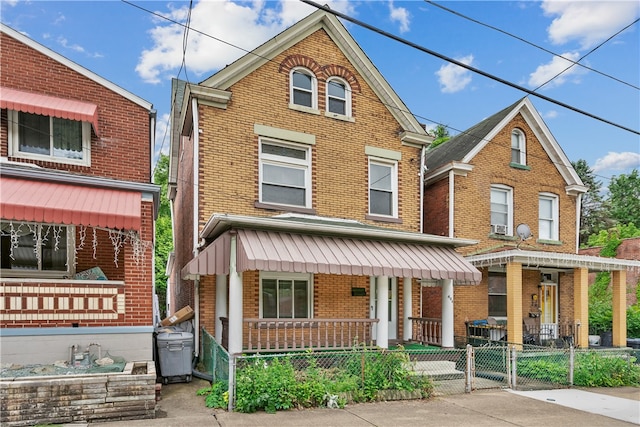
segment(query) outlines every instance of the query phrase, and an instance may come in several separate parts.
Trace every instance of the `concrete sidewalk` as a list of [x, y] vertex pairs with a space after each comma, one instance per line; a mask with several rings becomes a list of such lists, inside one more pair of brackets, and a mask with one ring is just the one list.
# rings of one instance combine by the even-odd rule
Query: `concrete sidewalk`
[[[230, 413], [226, 411], [209, 409], [204, 406], [204, 398], [195, 394], [196, 390], [209, 385], [206, 381], [196, 379], [190, 384], [170, 384], [162, 387], [162, 399], [158, 402], [156, 419], [127, 421], [91, 424], [103, 426], [152, 426], [173, 427], [210, 425], [223, 427], [240, 426], [265, 426], [276, 427], [299, 426], [414, 426], [418, 425], [441, 426], [542, 426], [548, 427], [573, 425], [595, 427], [608, 427], [640, 425], [640, 389], [627, 387], [614, 389], [592, 389], [588, 392], [576, 389], [570, 389], [528, 392], [512, 392], [504, 390], [483, 390], [467, 394], [439, 397], [423, 401], [407, 401], [381, 402], [349, 405], [343, 409], [328, 409], [324, 408], [286, 411], [270, 414], [260, 412], [252, 414]], [[592, 410], [609, 408], [614, 401], [623, 406], [608, 413], [597, 413]], [[626, 421], [609, 417], [618, 410], [632, 417]], [[572, 402], [579, 403], [591, 412], [568, 406]]]

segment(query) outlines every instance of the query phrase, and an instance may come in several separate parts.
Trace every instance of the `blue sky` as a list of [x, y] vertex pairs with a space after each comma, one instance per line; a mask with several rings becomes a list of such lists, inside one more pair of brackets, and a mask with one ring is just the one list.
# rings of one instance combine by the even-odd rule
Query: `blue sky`
[[[637, 132], [640, 128], [640, 25], [640, 3], [636, 1], [450, 1], [434, 2], [447, 10], [425, 1], [324, 1], [319, 2], [404, 39], [531, 90], [572, 64], [559, 56], [581, 62], [585, 67], [575, 66], [539, 90], [540, 94]], [[172, 76], [198, 83], [313, 11], [313, 7], [295, 0], [242, 2], [225, 0], [193, 1], [189, 20], [194, 31], [189, 32], [183, 64], [184, 28], [160, 17], [183, 23], [188, 20], [190, 3], [186, 1], [101, 1], [53, 1], [1, 0], [0, 21], [73, 61], [152, 103], [158, 112], [157, 151], [167, 151], [169, 144], [165, 121], [170, 111], [170, 83]], [[345, 23], [350, 32], [419, 121], [433, 128], [438, 123], [448, 126], [452, 135], [464, 130], [526, 95], [521, 91], [459, 67], [353, 24]], [[610, 178], [640, 167], [640, 135], [532, 96], [532, 101], [571, 161], [585, 159], [606, 187]], [[630, 24], [629, 28], [607, 41], [612, 36]]]

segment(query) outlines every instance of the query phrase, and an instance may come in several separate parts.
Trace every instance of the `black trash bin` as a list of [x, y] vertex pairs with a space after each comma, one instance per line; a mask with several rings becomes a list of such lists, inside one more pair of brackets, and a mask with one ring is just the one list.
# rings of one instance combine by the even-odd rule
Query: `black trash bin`
[[601, 342], [600, 340], [600, 345], [603, 347], [611, 347], [613, 346], [612, 335], [612, 331], [605, 331], [600, 334]]

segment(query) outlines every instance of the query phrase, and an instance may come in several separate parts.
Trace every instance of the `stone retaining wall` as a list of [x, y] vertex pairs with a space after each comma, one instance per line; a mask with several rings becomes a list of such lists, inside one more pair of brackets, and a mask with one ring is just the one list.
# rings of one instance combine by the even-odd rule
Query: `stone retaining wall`
[[59, 376], [48, 376], [13, 378], [4, 378], [0, 380], [0, 426], [27, 426], [43, 424], [108, 421], [155, 418], [156, 393], [155, 389], [156, 377], [155, 364], [151, 362], [128, 362], [123, 372], [117, 373]]

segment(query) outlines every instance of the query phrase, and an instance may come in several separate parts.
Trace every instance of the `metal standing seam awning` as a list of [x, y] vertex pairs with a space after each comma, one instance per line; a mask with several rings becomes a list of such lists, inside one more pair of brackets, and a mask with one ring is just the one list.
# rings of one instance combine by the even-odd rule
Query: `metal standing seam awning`
[[3, 177], [0, 180], [0, 203], [1, 219], [6, 220], [89, 226], [140, 231], [141, 226], [141, 208], [142, 196], [140, 192], [82, 186], [78, 185]]
[[[375, 240], [258, 230], [238, 229], [237, 258], [236, 267], [239, 272], [252, 270], [307, 273], [377, 276], [406, 277], [435, 280], [444, 279], [451, 279], [458, 283], [475, 284], [481, 282], [481, 272], [469, 263], [451, 247], [402, 242]], [[197, 276], [229, 273], [230, 232], [226, 232], [213, 242], [183, 268], [182, 275], [184, 279], [191, 279]]]
[[71, 120], [84, 121], [91, 123], [96, 135], [98, 135], [98, 120], [97, 105], [91, 103], [28, 92], [5, 87], [0, 87], [0, 108], [19, 111], [27, 113], [49, 116]]

